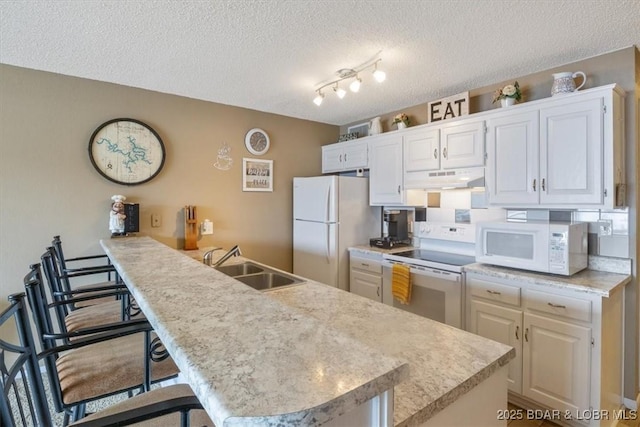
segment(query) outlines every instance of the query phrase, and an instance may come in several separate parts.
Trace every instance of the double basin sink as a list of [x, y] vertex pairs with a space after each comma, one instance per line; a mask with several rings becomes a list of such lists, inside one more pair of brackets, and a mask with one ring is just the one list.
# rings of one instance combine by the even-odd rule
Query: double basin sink
[[300, 279], [285, 274], [248, 261], [239, 264], [225, 265], [217, 267], [215, 269], [257, 290], [263, 291], [290, 286], [300, 283]]

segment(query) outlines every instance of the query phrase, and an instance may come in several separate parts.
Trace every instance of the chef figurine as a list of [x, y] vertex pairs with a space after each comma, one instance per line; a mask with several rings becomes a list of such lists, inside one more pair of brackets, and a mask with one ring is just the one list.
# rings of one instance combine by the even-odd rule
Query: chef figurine
[[121, 236], [125, 235], [125, 219], [126, 217], [124, 207], [124, 200], [126, 200], [126, 197], [121, 195], [115, 195], [110, 198], [113, 200], [112, 207], [110, 212], [110, 216], [109, 225], [112, 236]]

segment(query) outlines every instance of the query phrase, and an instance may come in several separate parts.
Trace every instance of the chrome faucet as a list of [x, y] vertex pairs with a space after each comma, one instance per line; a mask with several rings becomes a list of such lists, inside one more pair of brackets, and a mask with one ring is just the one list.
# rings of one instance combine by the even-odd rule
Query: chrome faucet
[[222, 250], [222, 248], [218, 247], [216, 247], [212, 249], [207, 251], [203, 256], [203, 263], [209, 266], [213, 265], [212, 264], [212, 254], [217, 250]]
[[236, 245], [224, 255], [214, 264], [213, 263], [213, 267], [218, 267], [220, 266], [230, 258], [233, 256], [239, 256], [243, 255], [238, 245]]

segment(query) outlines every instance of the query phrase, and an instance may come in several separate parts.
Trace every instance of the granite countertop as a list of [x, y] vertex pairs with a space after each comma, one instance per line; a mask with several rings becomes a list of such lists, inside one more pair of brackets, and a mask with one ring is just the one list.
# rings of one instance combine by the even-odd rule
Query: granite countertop
[[457, 400], [515, 357], [515, 349], [453, 327], [422, 317], [319, 283], [309, 281], [304, 285], [266, 292], [267, 297], [275, 299], [352, 337], [391, 356], [395, 356], [409, 361], [410, 369], [409, 379], [396, 386], [394, 393], [394, 425], [403, 427], [420, 425]]
[[631, 282], [631, 275], [586, 269], [571, 276], [564, 276], [533, 272], [479, 263], [464, 266], [465, 273], [474, 273], [490, 277], [517, 281], [523, 283], [544, 287], [569, 290], [607, 297], [617, 288]]
[[407, 251], [412, 250], [417, 248], [410, 246], [402, 246], [389, 249], [380, 248], [376, 247], [373, 247], [369, 245], [358, 245], [356, 246], [350, 247], [347, 249], [351, 252], [358, 252], [370, 254], [389, 254]]
[[101, 240], [101, 244], [199, 400], [217, 426], [248, 426], [319, 425], [350, 410], [407, 379], [409, 367], [405, 359], [388, 354], [332, 327], [328, 323], [279, 302], [149, 237], [135, 237], [107, 240]]
[[[404, 427], [422, 424], [462, 396], [515, 357], [515, 349], [438, 322], [409, 313], [329, 286], [305, 279], [305, 284], [265, 292], [264, 295], [283, 303], [389, 355], [396, 356], [409, 361], [410, 369], [409, 379], [396, 386], [394, 390], [394, 425]], [[388, 250], [363, 245], [348, 248], [352, 251], [381, 254], [399, 252], [414, 248], [404, 247]], [[208, 248], [204, 248], [198, 253], [190, 251], [184, 253], [199, 260]], [[239, 257], [228, 259], [227, 264], [244, 262], [246, 258]], [[223, 255], [225, 251], [216, 251], [213, 261]]]

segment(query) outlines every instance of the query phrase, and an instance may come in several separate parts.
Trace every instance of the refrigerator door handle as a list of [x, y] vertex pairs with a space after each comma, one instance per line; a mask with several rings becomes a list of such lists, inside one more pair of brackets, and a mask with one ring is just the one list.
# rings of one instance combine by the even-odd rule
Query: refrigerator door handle
[[326, 222], [329, 222], [330, 214], [330, 204], [331, 190], [331, 186], [328, 186], [327, 189], [326, 208], [326, 216], [325, 218]]
[[327, 223], [326, 226], [326, 259], [328, 265], [330, 262], [330, 224]]

